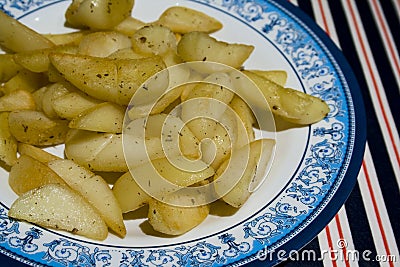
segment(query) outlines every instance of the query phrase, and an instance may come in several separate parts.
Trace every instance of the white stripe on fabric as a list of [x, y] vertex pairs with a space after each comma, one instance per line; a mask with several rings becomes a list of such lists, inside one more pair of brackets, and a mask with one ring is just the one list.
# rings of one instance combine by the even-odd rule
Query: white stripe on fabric
[[[336, 267], [336, 262], [333, 262], [332, 257], [330, 253], [331, 249], [333, 249], [333, 240], [330, 232], [330, 224], [324, 228], [324, 230], [319, 233], [318, 237], [319, 247], [320, 245], [321, 256], [324, 267]], [[331, 248], [329, 243], [332, 243], [332, 248]]]
[[394, 8], [395, 7], [397, 14], [400, 14], [400, 0], [392, 0], [393, 4]]
[[[339, 221], [340, 221], [342, 233], [343, 242], [340, 243], [346, 247], [346, 252], [344, 256], [345, 256], [350, 266], [353, 267], [359, 266], [357, 261], [354, 255], [356, 252], [350, 227], [347, 215], [346, 210], [343, 206], [342, 208], [337, 215]], [[339, 245], [339, 241], [337, 242], [338, 244], [336, 245]]]
[[321, 28], [325, 30], [334, 43], [339, 47], [341, 47], [340, 46], [333, 19], [329, 6], [328, 1], [322, 0], [312, 0], [311, 5], [312, 3], [313, 10], [314, 8], [315, 19], [317, 23]]

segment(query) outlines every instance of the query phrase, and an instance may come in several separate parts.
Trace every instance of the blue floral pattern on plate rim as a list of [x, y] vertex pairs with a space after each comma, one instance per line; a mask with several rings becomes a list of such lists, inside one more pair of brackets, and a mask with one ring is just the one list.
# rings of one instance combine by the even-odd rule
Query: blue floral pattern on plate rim
[[[365, 119], [362, 101], [357, 82], [347, 62], [339, 50], [314, 22], [299, 10], [286, 1], [234, 0], [195, 0], [198, 4], [203, 4], [230, 15], [256, 30], [277, 48], [287, 59], [301, 81], [306, 92], [320, 97], [327, 101], [332, 111], [324, 121], [309, 127], [309, 144], [297, 171], [277, 197], [260, 209], [258, 213], [228, 229], [206, 238], [162, 248], [122, 248], [77, 240], [34, 226], [12, 220], [7, 215], [7, 208], [1, 202], [0, 213], [0, 251], [13, 258], [32, 265], [73, 266], [163, 266], [205, 266], [240, 265], [256, 259], [256, 253], [267, 248], [267, 252], [283, 250], [288, 252], [300, 248], [313, 238], [330, 220], [334, 216], [346, 199], [355, 183], [364, 150], [365, 138]], [[0, 8], [16, 18], [20, 18], [37, 10], [62, 1], [46, 0], [0, 0]], [[273, 256], [268, 261], [269, 266], [277, 263], [278, 259]], [[43, 241], [45, 235], [53, 235], [55, 239]]]

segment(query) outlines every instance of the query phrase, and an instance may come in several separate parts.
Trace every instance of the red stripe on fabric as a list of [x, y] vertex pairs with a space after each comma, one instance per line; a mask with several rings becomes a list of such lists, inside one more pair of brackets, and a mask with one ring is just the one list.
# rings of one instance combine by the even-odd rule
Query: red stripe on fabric
[[381, 109], [385, 124], [386, 127], [389, 135], [389, 137], [392, 143], [395, 154], [398, 164], [400, 164], [400, 157], [398, 149], [396, 146], [395, 141], [392, 130], [391, 130], [387, 116], [378, 87], [377, 83], [376, 78], [372, 69], [372, 66], [367, 54], [365, 46], [364, 41], [362, 38], [358, 23], [356, 19], [355, 13], [352, 5], [350, 0], [347, 0], [347, 5], [348, 3], [349, 8], [356, 31], [357, 37], [361, 46], [362, 52], [367, 64], [368, 70], [372, 80], [375, 92], [376, 93], [380, 109]]
[[378, 17], [378, 20], [380, 24], [380, 28], [383, 30], [384, 36], [388, 45], [391, 56], [393, 59], [397, 70], [397, 74], [400, 75], [400, 68], [399, 63], [394, 50], [393, 43], [392, 43], [390, 38], [389, 37], [388, 31], [384, 22], [381, 11], [376, 0], [373, 0], [372, 3]]
[[[362, 163], [363, 172], [364, 171], [367, 184], [374, 210], [378, 224], [379, 228], [381, 234], [385, 249], [387, 255], [391, 255], [389, 246], [381, 218], [375, 196], [372, 184], [369, 175], [368, 169], [364, 160]], [[389, 265], [394, 267], [393, 262], [389, 262]]]
[[330, 36], [331, 35], [330, 32], [328, 25], [328, 24], [325, 14], [322, 3], [322, 0], [318, 0], [318, 4], [320, 12], [321, 13], [324, 26], [324, 29], [326, 33]]
[[335, 254], [333, 252], [333, 244], [330, 231], [329, 225], [328, 224], [325, 228], [325, 230], [327, 238], [329, 249], [331, 254], [330, 256], [332, 263], [333, 266], [336, 267], [337, 267], [337, 264], [335, 258]]
[[[341, 240], [345, 240], [343, 233], [341, 224], [339, 215], [337, 213], [335, 216], [335, 220], [336, 222], [339, 235], [339, 239]], [[345, 255], [344, 259], [346, 267], [350, 267], [350, 265], [348, 257], [346, 245], [342, 246], [343, 255]], [[347, 242], [346, 243], [347, 245]]]

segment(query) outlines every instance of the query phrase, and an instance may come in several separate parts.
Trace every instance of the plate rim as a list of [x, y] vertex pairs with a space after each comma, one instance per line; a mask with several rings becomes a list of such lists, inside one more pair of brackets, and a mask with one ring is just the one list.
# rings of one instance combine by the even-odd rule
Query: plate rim
[[[330, 53], [335, 61], [339, 66], [333, 66], [337, 72], [337, 67], [341, 72], [346, 74], [344, 78], [349, 88], [347, 93], [349, 93], [354, 115], [354, 124], [356, 132], [353, 147], [347, 169], [337, 189], [332, 197], [313, 221], [287, 242], [278, 248], [284, 249], [289, 248], [285, 251], [297, 250], [304, 246], [309, 242], [324, 228], [340, 209], [347, 199], [356, 183], [358, 173], [360, 169], [365, 147], [366, 139], [366, 124], [365, 111], [360, 89], [354, 73], [349, 63], [340, 50], [336, 45], [322, 29], [305, 13], [299, 8], [287, 1], [278, 2], [275, 0], [264, 1], [284, 8], [292, 14], [297, 19], [308, 27], [318, 38]], [[14, 253], [0, 246], [0, 252], [6, 255], [10, 253], [16, 257], [11, 257], [25, 263], [26, 261], [30, 263], [38, 264], [36, 261]], [[227, 265], [233, 266], [237, 266], [257, 260], [256, 255], [252, 255]], [[56, 0], [40, 6], [18, 17], [21, 18], [49, 5], [55, 4], [59, 2], [64, 2], [67, 0]], [[278, 263], [282, 260], [276, 258], [266, 263], [273, 265]], [[203, 3], [201, 0], [191, 0], [192, 2]], [[307, 215], [308, 218], [316, 211], [314, 210]], [[293, 231], [302, 224], [291, 229]], [[328, 194], [322, 199], [325, 200]]]

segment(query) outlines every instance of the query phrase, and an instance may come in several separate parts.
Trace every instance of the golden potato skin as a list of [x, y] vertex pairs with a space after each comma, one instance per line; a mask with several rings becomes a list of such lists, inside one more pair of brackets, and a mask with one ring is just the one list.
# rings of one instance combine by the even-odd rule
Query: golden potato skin
[[160, 16], [156, 23], [164, 26], [170, 28], [173, 32], [182, 34], [194, 31], [199, 31], [203, 32], [210, 33], [220, 30], [223, 26], [221, 22], [214, 18], [209, 16], [206, 14], [193, 9], [181, 6], [174, 6], [165, 10]]
[[27, 51], [46, 48], [50, 48], [54, 46], [52, 42], [40, 34], [11, 17], [4, 13], [5, 12], [0, 11], [0, 44], [10, 50], [14, 52], [18, 52]]
[[63, 179], [59, 176], [45, 164], [27, 155], [21, 155], [18, 159], [15, 165], [13, 165], [10, 171], [9, 178], [9, 184], [12, 189], [17, 195], [21, 195], [26, 192], [44, 185], [47, 184], [59, 184], [66, 185]]
[[330, 110], [326, 102], [319, 98], [290, 88], [286, 88], [270, 80], [264, 76], [260, 76], [254, 72], [244, 70], [243, 73], [253, 81], [261, 91], [268, 103], [272, 112], [283, 119], [292, 123], [303, 125], [311, 124], [317, 122], [326, 117]]
[[141, 188], [136, 182], [132, 176], [131, 172], [127, 172], [120, 176], [112, 188], [114, 194], [118, 201], [120, 206], [123, 213], [126, 213], [138, 209], [143, 206], [146, 205], [151, 198], [146, 192], [141, 189]]
[[55, 160], [48, 163], [49, 168], [59, 175], [70, 187], [81, 194], [98, 212], [110, 229], [111, 229], [122, 238], [126, 235], [126, 229], [123, 221], [121, 209], [118, 202], [106, 181], [100, 176], [75, 163], [71, 160], [59, 159], [60, 160]]
[[69, 127], [75, 129], [79, 129], [91, 131], [105, 132], [112, 133], [121, 133], [122, 129], [125, 112], [124, 107], [108, 102], [104, 102], [86, 110], [81, 113], [76, 117], [69, 122]]
[[43, 163], [48, 163], [48, 162], [56, 159], [60, 159], [60, 157], [50, 153], [39, 147], [23, 143], [18, 143], [18, 152], [22, 157], [22, 155], [26, 155], [31, 157]]
[[185, 34], [184, 34], [178, 44], [177, 51], [178, 55], [186, 62], [193, 61], [208, 61], [221, 63], [236, 68], [240, 68], [253, 51], [254, 50], [254, 46], [242, 44], [228, 43], [216, 40], [215, 38], [203, 32], [190, 32]]
[[111, 29], [130, 16], [134, 4], [134, 0], [73, 0], [65, 13], [66, 22], [72, 27], [81, 28], [87, 28], [101, 30]]
[[0, 112], [0, 160], [2, 161], [9, 166], [10, 166], [14, 165], [17, 159], [17, 145], [18, 143], [14, 136], [11, 134], [9, 126], [9, 113], [7, 112]]
[[55, 145], [59, 144], [64, 143], [65, 139], [68, 129], [68, 122], [64, 120], [55, 119], [51, 119], [47, 117], [44, 113], [38, 111], [28, 110], [22, 110], [20, 111], [14, 111], [9, 114], [9, 126], [11, 134], [20, 142], [27, 143], [33, 145], [45, 146], [50, 145]]
[[139, 59], [121, 59], [99, 58], [90, 56], [56, 53], [50, 55], [50, 60], [53, 65], [60, 73], [63, 77], [84, 92], [93, 97], [101, 100], [108, 101], [123, 105], [128, 105], [132, 97], [138, 88], [149, 78], [158, 72], [164, 69], [165, 65], [162, 58], [156, 56]]
[[210, 210], [209, 205], [204, 205], [196, 207], [183, 207], [173, 206], [154, 199], [149, 200], [148, 220], [154, 230], [169, 235], [180, 235], [185, 233], [197, 226], [208, 216]]
[[41, 226], [55, 229], [68, 231], [75, 234], [98, 240], [104, 240], [108, 234], [108, 230], [106, 225], [100, 216], [86, 200], [67, 186], [56, 184], [48, 184], [29, 191], [19, 197], [11, 206], [8, 212], [8, 216], [15, 219], [27, 221]]

